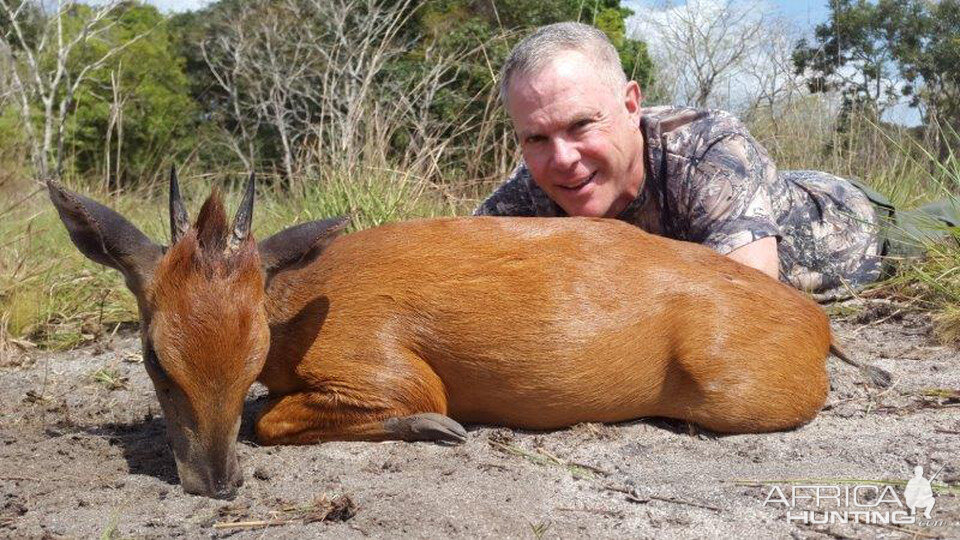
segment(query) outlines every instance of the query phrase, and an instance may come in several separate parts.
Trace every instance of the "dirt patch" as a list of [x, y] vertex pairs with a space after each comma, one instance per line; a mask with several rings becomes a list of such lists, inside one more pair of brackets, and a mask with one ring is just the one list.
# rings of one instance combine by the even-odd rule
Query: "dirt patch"
[[[934, 344], [926, 317], [883, 311], [834, 323], [849, 355], [881, 366], [894, 374], [895, 386], [886, 390], [867, 388], [856, 370], [831, 359], [832, 390], [826, 409], [810, 425], [785, 433], [717, 437], [681, 423], [654, 419], [612, 426], [589, 424], [545, 434], [471, 425], [467, 443], [457, 447], [401, 443], [333, 443], [303, 447], [258, 447], [251, 439], [250, 420], [264, 390], [252, 389], [238, 448], [246, 482], [236, 500], [227, 502], [185, 495], [179, 487], [156, 398], [139, 357], [139, 341], [134, 337], [116, 338], [112, 344], [56, 354], [33, 354], [29, 363], [0, 369], [0, 537], [117, 536], [346, 537], [513, 537], [546, 538], [592, 536], [803, 537], [960, 537], [960, 350]], [[784, 504], [765, 503], [775, 485], [789, 498], [791, 482], [843, 486], [889, 481], [900, 500], [917, 464], [950, 486], [937, 488], [931, 522], [903, 525], [837, 523], [813, 526], [789, 520]], [[896, 510], [879, 485], [872, 496], [864, 490], [863, 501], [877, 503], [877, 510]], [[794, 511], [816, 510], [809, 501], [800, 501]]]

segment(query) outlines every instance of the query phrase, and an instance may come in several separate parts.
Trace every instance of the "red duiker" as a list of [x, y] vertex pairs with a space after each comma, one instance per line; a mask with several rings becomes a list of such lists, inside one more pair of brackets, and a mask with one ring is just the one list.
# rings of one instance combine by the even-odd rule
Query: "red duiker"
[[77, 247], [91, 259], [121, 270], [139, 302], [144, 355], [165, 415], [184, 490], [219, 497], [232, 496], [241, 480], [234, 447], [244, 398], [255, 378], [268, 387], [270, 398], [255, 427], [263, 444], [303, 444], [331, 440], [414, 440], [463, 441], [467, 434], [457, 421], [550, 430], [582, 422], [614, 422], [656, 415], [684, 420], [724, 434], [790, 429], [811, 420], [822, 407], [829, 387], [824, 363], [832, 344], [828, 319], [818, 305], [794, 289], [701, 246], [658, 237], [616, 220], [571, 218], [449, 218], [398, 223], [338, 237], [347, 220], [335, 219], [301, 224], [255, 244], [249, 233], [254, 191], [252, 177], [231, 231], [216, 193], [205, 202], [195, 226], [190, 228], [172, 175], [171, 196], [172, 247], [164, 251], [113, 211], [51, 183], [50, 194]]
[[[50, 196], [76, 247], [90, 259], [121, 271], [138, 304], [144, 361], [162, 408], [181, 483], [185, 492], [221, 498], [232, 498], [243, 481], [236, 454], [236, 441], [245, 394], [263, 368], [270, 342], [263, 283], [276, 272], [321, 252], [326, 241], [346, 225], [345, 219], [324, 220], [293, 227], [256, 245], [249, 232], [255, 186], [252, 176], [230, 231], [218, 191], [214, 191], [201, 208], [196, 224], [191, 227], [179, 191], [176, 175], [172, 170], [170, 186], [171, 246], [158, 246], [118, 213], [96, 202], [69, 191], [53, 181], [48, 183]], [[301, 251], [291, 251], [290, 245], [302, 246]]]

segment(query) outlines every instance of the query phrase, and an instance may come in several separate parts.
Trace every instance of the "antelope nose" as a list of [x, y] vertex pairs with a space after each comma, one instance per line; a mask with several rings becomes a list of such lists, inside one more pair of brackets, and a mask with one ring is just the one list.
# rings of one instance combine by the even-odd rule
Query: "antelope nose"
[[237, 495], [238, 490], [238, 486], [232, 482], [228, 483], [229, 484], [219, 486], [212, 495], [213, 498], [224, 500], [233, 500]]

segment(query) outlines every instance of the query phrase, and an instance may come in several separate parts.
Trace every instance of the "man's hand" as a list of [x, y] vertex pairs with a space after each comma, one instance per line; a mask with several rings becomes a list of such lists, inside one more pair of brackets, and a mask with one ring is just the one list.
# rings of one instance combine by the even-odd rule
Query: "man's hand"
[[742, 264], [755, 268], [776, 279], [779, 277], [779, 263], [776, 236], [768, 236], [755, 241], [740, 247], [727, 254], [728, 257]]

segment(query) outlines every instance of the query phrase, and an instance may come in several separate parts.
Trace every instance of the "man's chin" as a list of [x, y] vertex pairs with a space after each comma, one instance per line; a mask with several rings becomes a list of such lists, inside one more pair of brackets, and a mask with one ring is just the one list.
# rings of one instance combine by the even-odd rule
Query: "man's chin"
[[595, 201], [588, 201], [584, 203], [576, 203], [569, 201], [565, 204], [561, 204], [568, 215], [578, 217], [590, 217], [599, 218], [606, 217], [609, 209], [609, 205], [604, 205], [600, 204]]

